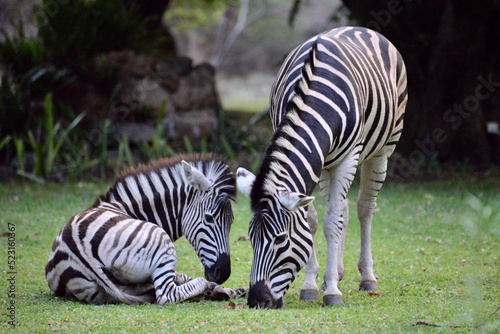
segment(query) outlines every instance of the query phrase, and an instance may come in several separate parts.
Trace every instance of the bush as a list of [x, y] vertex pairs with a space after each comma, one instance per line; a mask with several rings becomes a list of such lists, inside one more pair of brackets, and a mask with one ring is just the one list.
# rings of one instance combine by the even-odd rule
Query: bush
[[151, 36], [146, 29], [147, 21], [140, 18], [133, 7], [127, 8], [122, 1], [92, 0], [94, 1], [77, 0], [60, 3], [55, 10], [50, 8], [53, 4], [54, 0], [43, 0], [41, 7], [34, 9], [38, 12], [46, 15], [35, 15], [39, 39], [45, 50], [48, 60], [55, 64], [69, 68], [78, 73], [84, 75], [93, 68], [95, 55], [117, 50], [129, 49], [142, 50], [151, 45], [154, 38], [158, 39], [159, 35]]

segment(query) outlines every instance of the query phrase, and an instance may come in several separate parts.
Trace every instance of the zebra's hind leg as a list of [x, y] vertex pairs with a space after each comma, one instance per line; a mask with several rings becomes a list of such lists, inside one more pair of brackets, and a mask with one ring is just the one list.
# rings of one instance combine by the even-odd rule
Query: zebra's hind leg
[[136, 296], [142, 298], [145, 303], [154, 303], [156, 300], [155, 289], [153, 283], [144, 283], [140, 284], [131, 284], [127, 285], [119, 286], [118, 287], [121, 291], [128, 295]]
[[340, 242], [338, 254], [337, 266], [338, 270], [339, 278], [339, 282], [343, 279], [344, 275], [343, 254], [344, 256], [345, 241], [349, 219], [349, 201], [347, 197], [344, 202], [343, 209], [343, 227]]
[[82, 276], [76, 276], [74, 277], [66, 283], [66, 291], [68, 292], [68, 296], [74, 296], [79, 300], [87, 303], [98, 304], [106, 304], [115, 302], [94, 280], [89, 277], [85, 277], [79, 271], [78, 273]]
[[79, 300], [91, 304], [98, 304], [96, 305], [119, 303], [120, 301], [118, 298], [107, 293], [104, 288], [97, 283], [92, 277], [91, 275], [86, 275], [80, 271], [70, 268], [63, 273], [66, 277], [73, 277], [69, 280], [68, 280], [65, 287], [68, 293], [67, 296], [73, 296]]
[[376, 207], [376, 201], [378, 193], [382, 186], [386, 176], [388, 154], [382, 154], [364, 162], [361, 168], [361, 179], [357, 205], [358, 211], [358, 216], [360, 221], [361, 241], [360, 257], [358, 263], [358, 269], [361, 275], [360, 290], [375, 291], [377, 288], [377, 282], [373, 270], [373, 263], [371, 251], [371, 228], [372, 220]]
[[[316, 253], [314, 243], [313, 244], [313, 249], [310, 258], [306, 264], [305, 269], [305, 281], [301, 288], [300, 295], [300, 300], [304, 300], [307, 301], [311, 300], [315, 300], [319, 298], [319, 291], [316, 282], [316, 280], [319, 274], [319, 265], [316, 257]], [[307, 210], [307, 219], [311, 232], [314, 241], [315, 236], [318, 226], [318, 216], [316, 210], [311, 202]]]

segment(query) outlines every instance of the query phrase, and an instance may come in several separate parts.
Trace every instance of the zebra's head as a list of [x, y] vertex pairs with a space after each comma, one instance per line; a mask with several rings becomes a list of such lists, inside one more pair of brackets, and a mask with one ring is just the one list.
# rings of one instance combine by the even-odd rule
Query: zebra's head
[[283, 296], [294, 280], [297, 274], [305, 265], [312, 253], [313, 247], [312, 236], [307, 221], [307, 205], [312, 202], [315, 198], [298, 193], [276, 188], [261, 195], [258, 203], [254, 203], [255, 195], [251, 193], [255, 177], [252, 173], [240, 167], [237, 172], [237, 178], [238, 188], [246, 195], [252, 199], [252, 205], [253, 215], [249, 224], [249, 235], [252, 245], [254, 254], [250, 278], [250, 288], [248, 298], [249, 307], [272, 308], [281, 308], [283, 304]]
[[183, 233], [195, 250], [205, 269], [205, 276], [207, 280], [222, 284], [229, 278], [231, 271], [229, 244], [229, 236], [230, 228], [234, 218], [230, 201], [235, 197], [236, 189], [234, 176], [227, 164], [215, 161], [207, 162], [181, 162], [185, 180], [188, 185], [186, 195], [188, 206], [184, 211], [183, 224]]

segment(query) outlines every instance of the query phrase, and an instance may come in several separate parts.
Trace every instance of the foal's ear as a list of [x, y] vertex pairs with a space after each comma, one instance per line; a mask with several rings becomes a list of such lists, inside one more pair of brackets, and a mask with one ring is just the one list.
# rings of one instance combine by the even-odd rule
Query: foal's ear
[[204, 191], [208, 190], [211, 187], [212, 183], [208, 178], [196, 168], [183, 160], [181, 161], [184, 173], [185, 178], [188, 183], [199, 190]]
[[291, 211], [295, 211], [296, 210], [300, 207], [305, 206], [312, 202], [315, 198], [315, 197], [305, 195], [300, 193], [294, 192], [283, 191], [279, 193], [279, 202], [287, 209]]
[[237, 179], [237, 186], [240, 191], [245, 195], [250, 198], [250, 195], [255, 178], [255, 175], [249, 171], [244, 168], [240, 167], [237, 171], [236, 173]]

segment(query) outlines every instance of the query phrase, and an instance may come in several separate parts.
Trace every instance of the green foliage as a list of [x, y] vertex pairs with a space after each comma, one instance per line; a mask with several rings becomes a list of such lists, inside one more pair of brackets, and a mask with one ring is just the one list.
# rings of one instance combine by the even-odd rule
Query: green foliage
[[111, 120], [107, 119], [106, 118], [103, 122], [103, 126], [101, 128], [99, 147], [100, 147], [99, 168], [99, 173], [101, 180], [105, 179], [106, 174], [105, 167], [107, 165], [108, 159], [108, 139], [111, 126]]
[[0, 138], [8, 135], [14, 135], [21, 132], [26, 129], [26, 124], [29, 124], [30, 120], [28, 109], [25, 103], [25, 94], [17, 86], [13, 81], [11, 76], [7, 74], [4, 74], [1, 79], [0, 92], [0, 118], [2, 121], [0, 124]]
[[19, 138], [15, 138], [14, 141], [15, 146], [16, 150], [16, 154], [18, 159], [19, 170], [21, 173], [25, 173], [25, 167], [24, 163], [25, 157], [24, 142], [23, 140]]
[[122, 0], [114, 1], [99, 0], [89, 1], [78, 0], [62, 2], [58, 4], [57, 10], [51, 10], [54, 0], [44, 0], [35, 12], [46, 14], [36, 16], [39, 36], [41, 42], [44, 47], [48, 59], [55, 64], [69, 68], [83, 75], [93, 68], [95, 56], [101, 53], [132, 48], [138, 50], [151, 46], [152, 37], [145, 28], [146, 23], [135, 14], [135, 8], [127, 9]]
[[225, 136], [222, 136], [220, 140], [221, 143], [225, 153], [231, 162], [236, 163], [237, 163], [237, 159], [235, 154], [230, 144], [230, 143]]
[[0, 88], [0, 117], [2, 121], [0, 124], [0, 136], [26, 134], [28, 130], [37, 127], [40, 120], [38, 116], [43, 109], [43, 99], [50, 89], [61, 89], [74, 79], [65, 69], [59, 69], [36, 66], [25, 72], [14, 75], [12, 73], [5, 73], [2, 78]]
[[42, 65], [45, 61], [44, 50], [39, 40], [35, 38], [28, 38], [25, 33], [22, 21], [19, 21], [17, 29], [17, 35], [9, 36], [4, 29], [0, 29], [0, 34], [3, 40], [0, 44], [0, 67], [6, 70], [10, 70], [17, 74], [28, 72], [34, 67]]
[[[70, 181], [73, 182], [80, 180], [87, 174], [87, 178], [90, 170], [97, 166], [101, 166], [100, 158], [94, 158], [91, 154], [89, 144], [83, 141], [78, 141], [66, 149], [68, 152], [61, 155], [61, 159], [62, 163], [61, 170], [63, 172], [67, 172]], [[104, 176], [100, 177], [104, 179]]]
[[10, 142], [12, 138], [11, 136], [6, 136], [6, 137], [0, 140], [0, 150]]
[[193, 145], [191, 139], [187, 136], [183, 136], [183, 140], [185, 147], [187, 153], [194, 153], [194, 150]]
[[175, 151], [168, 145], [165, 139], [164, 128], [163, 122], [165, 117], [166, 101], [163, 101], [160, 107], [157, 121], [155, 134], [151, 140], [151, 144], [147, 143], [142, 143], [139, 147], [145, 159], [146, 163], [151, 161], [157, 159], [168, 157], [175, 155]]
[[268, 110], [254, 115], [244, 112], [221, 112], [220, 120], [221, 134], [220, 143], [219, 147], [223, 148], [223, 152], [235, 165], [244, 165], [253, 172], [257, 172], [259, 166], [272, 134]]
[[130, 147], [129, 139], [128, 139], [127, 135], [123, 135], [119, 140], [118, 153], [118, 158], [116, 162], [114, 171], [114, 175], [117, 176], [124, 167], [129, 166], [133, 166], [135, 163]]
[[234, 0], [198, 1], [173, 0], [170, 5], [170, 9], [165, 14], [165, 19], [172, 24], [174, 24], [179, 30], [196, 29], [203, 27], [214, 27], [231, 5], [234, 5], [238, 2]]
[[4, 30], [0, 30], [3, 40], [0, 44], [0, 67], [3, 73], [0, 84], [0, 120], [0, 138], [8, 134], [16, 136], [25, 135], [28, 130], [37, 126], [37, 116], [42, 109], [44, 96], [51, 90], [61, 89], [74, 79], [66, 69], [46, 65], [46, 60], [45, 50], [39, 40], [35, 38], [28, 38], [25, 34], [22, 22], [18, 24], [17, 34], [11, 37]]
[[48, 180], [52, 178], [56, 172], [55, 165], [59, 156], [59, 152], [69, 134], [78, 124], [84, 116], [83, 114], [77, 116], [65, 129], [61, 129], [61, 123], [59, 122], [54, 123], [53, 101], [51, 94], [47, 94], [44, 104], [44, 123], [43, 130], [40, 128], [36, 137], [31, 130], [28, 133], [28, 141], [35, 155], [35, 160], [34, 175]]

